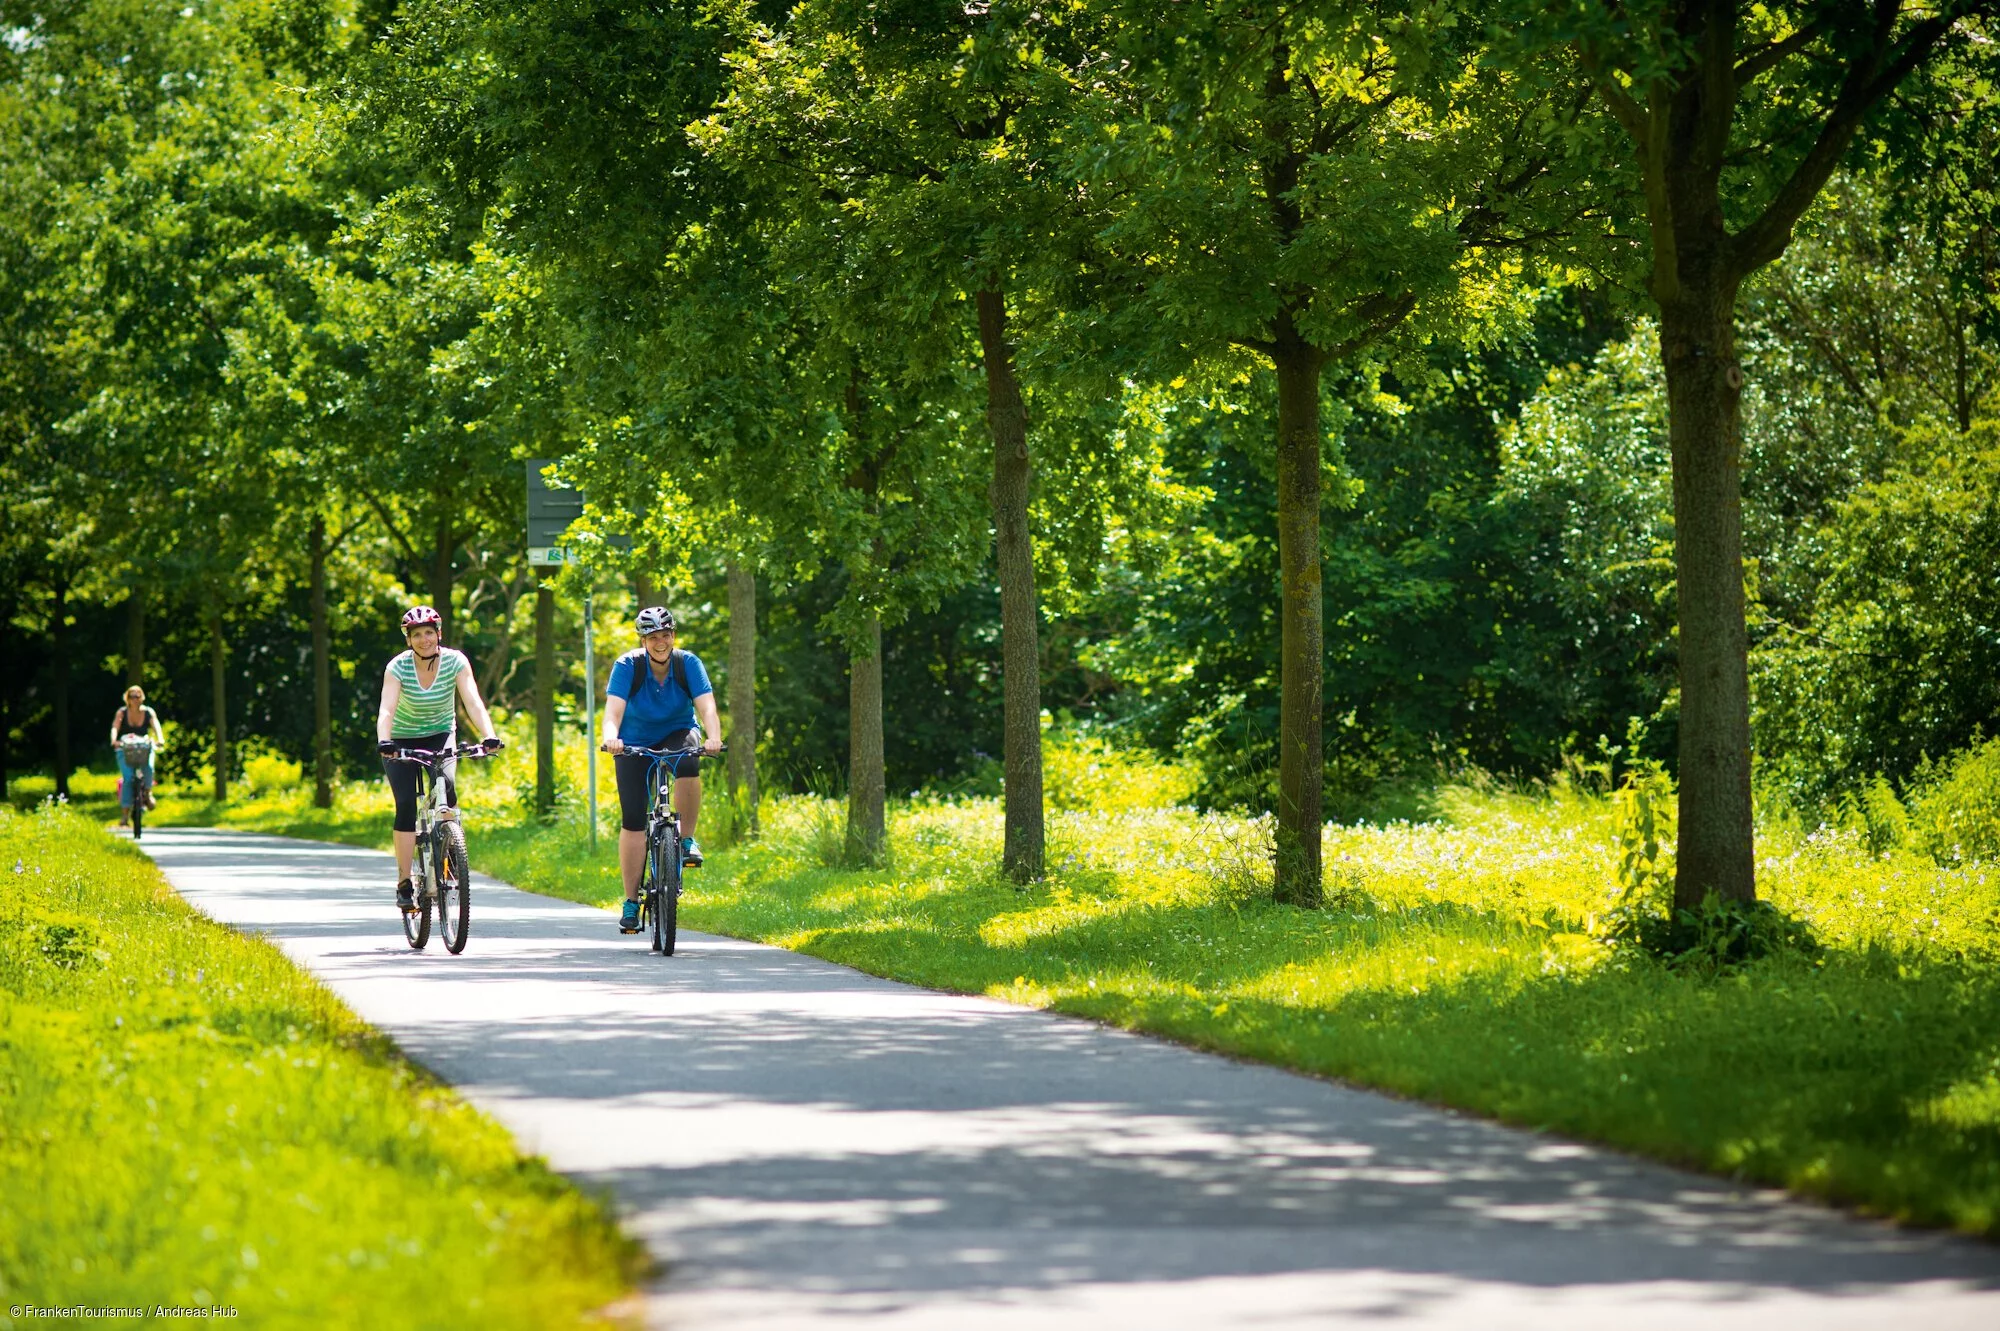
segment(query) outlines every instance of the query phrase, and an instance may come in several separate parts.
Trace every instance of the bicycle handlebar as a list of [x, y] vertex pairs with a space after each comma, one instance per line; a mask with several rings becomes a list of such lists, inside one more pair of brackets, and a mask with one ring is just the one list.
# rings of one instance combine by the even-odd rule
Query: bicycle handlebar
[[[700, 758], [715, 758], [728, 751], [728, 746], [724, 744], [719, 746], [716, 754], [710, 754], [702, 747], [680, 750], [669, 750], [630, 745], [625, 745], [620, 752], [659, 759], [668, 759], [692, 756]], [[612, 752], [606, 745], [600, 744], [599, 748], [601, 752]]]
[[410, 762], [430, 766], [440, 765], [445, 761], [460, 758], [473, 759], [497, 756], [496, 752], [485, 748], [483, 743], [437, 751], [416, 749], [397, 749], [392, 752], [380, 755], [390, 760]]

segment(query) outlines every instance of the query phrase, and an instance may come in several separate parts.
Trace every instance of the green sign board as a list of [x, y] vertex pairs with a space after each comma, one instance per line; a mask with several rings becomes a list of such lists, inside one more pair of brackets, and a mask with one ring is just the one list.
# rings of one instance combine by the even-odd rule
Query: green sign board
[[550, 459], [530, 459], [526, 464], [527, 502], [527, 544], [530, 564], [534, 566], [558, 566], [571, 562], [568, 553], [560, 544], [565, 531], [583, 513], [584, 497], [581, 491], [551, 486], [542, 472], [554, 462]]

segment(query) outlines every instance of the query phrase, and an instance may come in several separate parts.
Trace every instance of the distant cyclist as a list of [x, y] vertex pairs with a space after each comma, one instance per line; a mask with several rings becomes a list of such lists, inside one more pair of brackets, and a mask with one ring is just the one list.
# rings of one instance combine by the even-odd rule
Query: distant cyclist
[[[156, 713], [146, 702], [143, 688], [133, 684], [125, 692], [125, 703], [114, 715], [110, 733], [110, 743], [116, 754], [121, 778], [120, 791], [120, 826], [127, 826], [139, 783], [137, 777], [144, 773], [148, 791], [145, 808], [154, 807], [150, 791], [153, 777], [152, 760], [164, 747], [163, 729]], [[135, 770], [121, 741], [127, 736], [136, 734], [150, 738], [153, 748], [142, 765]]]
[[[619, 857], [625, 892], [621, 931], [634, 934], [639, 928], [637, 893], [645, 856], [648, 779], [653, 759], [623, 752], [626, 746], [679, 750], [693, 748], [697, 715], [706, 741], [700, 748], [710, 756], [721, 752], [720, 724], [711, 683], [701, 659], [676, 647], [676, 619], [663, 606], [641, 610], [634, 625], [643, 645], [617, 658], [607, 684], [602, 739], [613, 755], [621, 812]], [[683, 830], [683, 863], [698, 868], [704, 860], [694, 835], [701, 799], [698, 759], [692, 756], [674, 761], [673, 805]]]
[[[470, 662], [462, 652], [441, 645], [441, 616], [432, 606], [412, 606], [401, 622], [409, 649], [395, 656], [386, 667], [378, 719], [378, 749], [385, 755], [398, 749], [439, 751], [452, 747], [456, 725], [456, 702], [462, 702], [468, 717], [482, 733], [487, 750], [502, 748], [479, 693]], [[398, 877], [396, 896], [398, 906], [408, 912], [416, 906], [410, 874], [415, 844], [417, 765], [384, 757], [385, 773], [395, 799], [394, 840]], [[446, 804], [456, 807], [455, 761], [445, 766]]]

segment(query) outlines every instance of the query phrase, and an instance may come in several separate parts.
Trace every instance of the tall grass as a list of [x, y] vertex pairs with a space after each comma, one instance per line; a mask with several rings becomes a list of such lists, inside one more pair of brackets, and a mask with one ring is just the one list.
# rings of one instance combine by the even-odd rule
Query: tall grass
[[0, 1281], [10, 1302], [231, 1305], [254, 1326], [481, 1326], [535, 1328], [584, 1324], [631, 1285], [640, 1257], [603, 1206], [518, 1152], [504, 1131], [413, 1067], [273, 947], [214, 924], [179, 901], [149, 862], [72, 810], [47, 807], [28, 815], [0, 809], [0, 1259]]

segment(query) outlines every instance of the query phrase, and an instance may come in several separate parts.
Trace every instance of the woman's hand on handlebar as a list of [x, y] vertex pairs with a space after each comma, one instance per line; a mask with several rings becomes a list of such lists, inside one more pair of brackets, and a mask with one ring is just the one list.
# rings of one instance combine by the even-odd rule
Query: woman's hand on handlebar
[[621, 738], [613, 737], [599, 746], [601, 750], [615, 755], [623, 753], [626, 747]]

